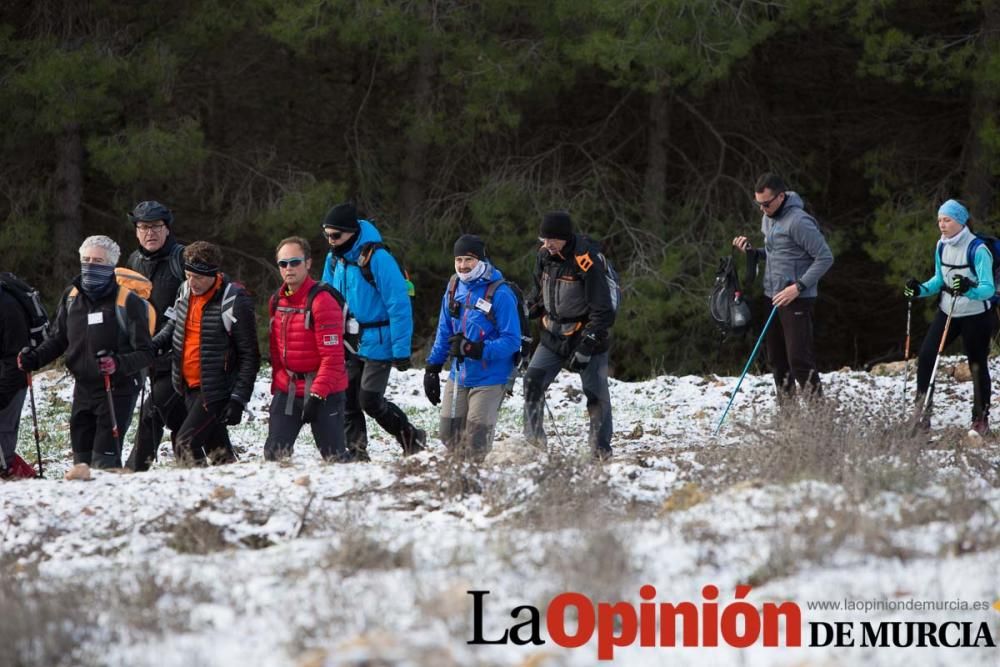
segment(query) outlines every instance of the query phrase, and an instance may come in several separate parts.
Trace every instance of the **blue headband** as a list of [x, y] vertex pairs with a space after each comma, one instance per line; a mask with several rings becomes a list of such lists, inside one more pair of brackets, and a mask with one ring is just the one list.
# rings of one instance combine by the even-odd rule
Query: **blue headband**
[[938, 217], [946, 216], [954, 220], [961, 225], [966, 225], [969, 217], [968, 210], [960, 203], [953, 199], [949, 199], [942, 204], [938, 211]]

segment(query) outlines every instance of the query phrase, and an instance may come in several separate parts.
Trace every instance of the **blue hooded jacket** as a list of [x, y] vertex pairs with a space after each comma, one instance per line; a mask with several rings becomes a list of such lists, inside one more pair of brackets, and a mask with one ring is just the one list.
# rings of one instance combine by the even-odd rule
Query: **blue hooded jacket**
[[484, 304], [476, 304], [484, 297], [489, 283], [503, 278], [501, 272], [492, 266], [482, 277], [469, 283], [458, 281], [454, 298], [460, 305], [458, 317], [452, 317], [449, 312], [449, 297], [447, 287], [443, 297], [435, 340], [427, 364], [444, 364], [449, 352], [448, 338], [456, 333], [461, 333], [469, 340], [484, 341], [483, 359], [465, 358], [459, 366], [453, 358], [449, 376], [454, 378], [457, 369], [457, 381], [460, 386], [471, 387], [505, 384], [513, 371], [515, 354], [519, 351], [521, 344], [521, 331], [516, 298], [512, 290], [504, 284], [495, 291], [490, 309], [496, 321], [495, 325], [483, 310]]
[[[413, 327], [412, 308], [406, 281], [395, 260], [386, 249], [378, 249], [371, 255], [370, 266], [375, 283], [374, 288], [366, 279], [357, 263], [363, 244], [381, 242], [381, 236], [373, 224], [366, 220], [359, 220], [360, 230], [354, 244], [341, 259], [330, 251], [326, 258], [322, 280], [337, 289], [345, 298], [349, 312], [362, 326], [358, 351], [358, 357], [377, 361], [410, 358]], [[379, 322], [386, 323], [378, 326], [364, 326]]]

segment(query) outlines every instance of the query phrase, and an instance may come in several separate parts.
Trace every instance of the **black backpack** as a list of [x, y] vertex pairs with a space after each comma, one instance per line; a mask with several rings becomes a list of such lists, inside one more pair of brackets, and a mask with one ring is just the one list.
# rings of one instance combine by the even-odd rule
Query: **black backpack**
[[709, 302], [711, 316], [719, 329], [723, 340], [728, 334], [743, 335], [748, 331], [751, 323], [751, 313], [749, 305], [744, 299], [737, 272], [735, 261], [732, 256], [721, 258]]
[[[533, 339], [530, 334], [530, 324], [528, 316], [528, 311], [521, 288], [514, 282], [501, 278], [488, 284], [482, 300], [491, 305], [497, 290], [501, 285], [507, 285], [511, 290], [515, 298], [521, 333], [521, 346], [514, 356], [514, 363], [517, 367], [523, 360], [530, 359]], [[456, 318], [460, 316], [461, 304], [455, 299], [458, 283], [458, 275], [452, 275], [447, 288], [448, 300], [448, 312], [451, 317]], [[484, 313], [489, 321], [496, 327], [496, 318], [491, 306], [490, 309]]]
[[[410, 297], [415, 297], [415, 288], [410, 278], [409, 272], [404, 264], [397, 255], [392, 252], [388, 245], [381, 242], [369, 242], [362, 245], [359, 250], [359, 256], [356, 264], [360, 269], [363, 277], [373, 288], [376, 287], [375, 279], [370, 265], [372, 257], [377, 250], [382, 249], [386, 251], [394, 259], [404, 278], [407, 288], [407, 292]], [[339, 261], [345, 264], [355, 264], [340, 256]]]
[[20, 305], [25, 312], [29, 330], [30, 347], [37, 347], [49, 336], [50, 319], [43, 305], [38, 291], [10, 272], [0, 272], [0, 288], [10, 294]]

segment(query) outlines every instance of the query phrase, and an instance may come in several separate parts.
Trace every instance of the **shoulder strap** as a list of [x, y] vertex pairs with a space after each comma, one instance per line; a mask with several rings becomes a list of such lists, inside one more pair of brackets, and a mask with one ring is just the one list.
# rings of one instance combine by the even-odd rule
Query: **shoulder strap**
[[[489, 283], [483, 297], [484, 301], [492, 305], [495, 294], [498, 288], [507, 282], [504, 278], [500, 278]], [[492, 306], [486, 314], [487, 319], [496, 327], [496, 317]]]
[[312, 310], [313, 302], [320, 292], [324, 292], [330, 294], [338, 304], [346, 322], [346, 302], [343, 296], [337, 289], [325, 282], [317, 282], [311, 287], [306, 299], [305, 314], [305, 328], [308, 330], [312, 328]]
[[179, 243], [176, 243], [172, 250], [170, 258], [170, 265], [171, 271], [176, 278], [182, 281], [186, 279], [183, 260], [183, 254], [184, 246]]
[[223, 324], [227, 334], [231, 333], [233, 325], [237, 320], [233, 313], [235, 302], [240, 290], [233, 282], [227, 283], [223, 294], [221, 306]]
[[450, 279], [446, 291], [448, 298], [448, 311], [451, 316], [457, 318], [460, 309], [460, 305], [455, 298], [455, 295], [457, 291], [458, 281], [457, 275], [453, 274]]

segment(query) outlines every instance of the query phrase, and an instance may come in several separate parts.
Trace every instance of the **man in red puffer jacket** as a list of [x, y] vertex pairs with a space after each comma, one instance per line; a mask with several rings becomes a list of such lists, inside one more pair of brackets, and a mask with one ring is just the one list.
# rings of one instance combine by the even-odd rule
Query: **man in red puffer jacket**
[[309, 276], [311, 263], [309, 242], [299, 236], [283, 239], [277, 246], [276, 258], [284, 283], [270, 301], [271, 318], [269, 331], [272, 375], [269, 433], [264, 448], [265, 459], [274, 460], [290, 456], [302, 424], [309, 423], [321, 455], [327, 461], [349, 461], [350, 457], [345, 447], [344, 414], [346, 390], [348, 386], [343, 339], [344, 321], [342, 302], [335, 290], [324, 283], [318, 283]]

